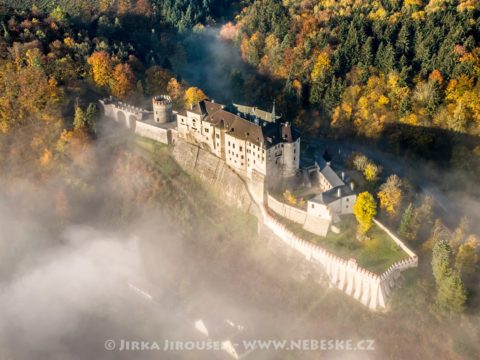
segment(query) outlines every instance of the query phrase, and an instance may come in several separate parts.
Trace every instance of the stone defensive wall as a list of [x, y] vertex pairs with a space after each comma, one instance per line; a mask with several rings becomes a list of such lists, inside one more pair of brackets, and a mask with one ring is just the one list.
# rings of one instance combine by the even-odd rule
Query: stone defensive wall
[[272, 210], [279, 215], [288, 219], [294, 222], [304, 225], [307, 218], [307, 212], [303, 210], [294, 207], [286, 204], [278, 200], [271, 195], [267, 195], [267, 202], [268, 208]]
[[164, 125], [158, 125], [153, 122], [152, 117], [152, 112], [138, 107], [115, 100], [112, 98], [108, 98], [100, 101], [101, 106], [105, 116], [110, 118], [129, 129], [133, 132], [141, 136], [166, 144], [172, 144], [174, 135], [174, 130], [170, 124]]
[[151, 125], [145, 122], [137, 121], [135, 129], [135, 133], [141, 136], [166, 144], [172, 144], [172, 133], [169, 129], [161, 128], [157, 126]]
[[283, 241], [289, 246], [306, 257], [307, 260], [319, 263], [325, 271], [332, 286], [342, 291], [360, 302], [372, 310], [382, 310], [386, 308], [388, 300], [395, 285], [396, 280], [400, 278], [401, 272], [409, 268], [413, 268], [418, 266], [418, 259], [416, 255], [407, 248], [411, 254], [410, 258], [399, 261], [391, 265], [386, 271], [379, 275], [371, 272], [359, 266], [354, 259], [346, 260], [336, 256], [330, 253], [321, 247], [300, 238], [294, 234], [281, 223], [271, 216], [265, 206], [261, 204], [260, 208], [264, 224], [269, 228]]

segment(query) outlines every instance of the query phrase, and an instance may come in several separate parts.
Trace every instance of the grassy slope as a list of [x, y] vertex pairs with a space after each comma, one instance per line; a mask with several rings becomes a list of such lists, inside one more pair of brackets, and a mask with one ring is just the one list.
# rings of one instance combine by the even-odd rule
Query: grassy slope
[[272, 214], [292, 231], [299, 236], [306, 240], [317, 244], [332, 252], [334, 254], [343, 258], [348, 259], [352, 257], [356, 259], [359, 265], [375, 273], [380, 273], [384, 271], [395, 262], [408, 257], [393, 241], [387, 234], [375, 225], [372, 228], [369, 233], [371, 239], [360, 243], [356, 238], [355, 229], [356, 225], [353, 216], [344, 217], [341, 234], [329, 233], [325, 238], [314, 234], [303, 229], [301, 225], [280, 217], [279, 215]]
[[226, 205], [218, 199], [214, 193], [206, 190], [199, 180], [189, 176], [185, 173], [175, 161], [170, 154], [170, 150], [167, 146], [146, 138], [140, 137], [135, 137], [136, 152], [141, 156], [160, 173], [162, 177], [169, 179], [170, 184], [174, 187], [175, 191], [169, 192], [175, 194], [170, 200], [182, 202], [186, 202], [185, 206], [191, 206], [193, 210], [192, 216], [199, 218], [195, 221], [198, 225], [207, 223], [209, 225], [195, 231], [204, 231], [209, 237], [216, 236], [221, 233], [226, 232], [230, 233], [234, 236], [245, 236], [249, 238], [256, 237], [256, 218], [235, 208], [228, 207], [229, 211], [225, 211]]

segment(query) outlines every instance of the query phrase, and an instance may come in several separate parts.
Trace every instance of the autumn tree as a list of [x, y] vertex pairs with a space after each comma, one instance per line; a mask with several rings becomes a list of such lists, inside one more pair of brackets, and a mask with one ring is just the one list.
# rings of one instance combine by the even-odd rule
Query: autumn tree
[[107, 52], [103, 51], [95, 51], [87, 60], [91, 70], [91, 75], [95, 84], [100, 87], [105, 87], [109, 85], [111, 80], [112, 72], [112, 62]]
[[378, 193], [378, 197], [380, 201], [380, 208], [385, 209], [390, 216], [395, 216], [401, 203], [402, 197], [402, 188], [401, 190], [402, 183], [401, 179], [396, 175], [392, 175], [387, 178], [385, 183], [380, 186], [380, 190]]
[[182, 85], [175, 78], [171, 78], [168, 83], [167, 86], [167, 92], [169, 96], [171, 96], [172, 100], [176, 103], [184, 99], [182, 99], [184, 95]]
[[475, 273], [477, 267], [478, 261], [478, 256], [476, 246], [474, 241], [470, 240], [460, 245], [455, 259], [455, 268], [461, 273], [464, 278], [468, 279], [471, 275]]
[[296, 205], [297, 203], [297, 199], [295, 195], [289, 190], [288, 189], [284, 191], [283, 196], [284, 200], [289, 204], [292, 205]]
[[166, 94], [168, 91], [168, 85], [170, 81], [173, 77], [173, 75], [170, 71], [159, 66], [153, 66], [148, 68], [145, 73], [145, 77], [146, 89], [149, 95], [157, 95]]
[[317, 81], [325, 76], [326, 72], [330, 70], [331, 66], [331, 63], [329, 55], [327, 51], [322, 51], [317, 57], [312, 70], [311, 77], [313, 81]]
[[202, 100], [207, 99], [207, 97], [204, 92], [200, 89], [196, 87], [190, 87], [186, 90], [185, 95], [185, 101], [187, 106], [189, 106], [197, 103]]
[[136, 79], [134, 74], [129, 64], [117, 64], [114, 68], [110, 86], [111, 86], [111, 91], [113, 95], [121, 99], [125, 99], [131, 91], [132, 92], [136, 87]]
[[469, 221], [468, 219], [465, 215], [460, 221], [460, 222], [454, 231], [451, 238], [451, 245], [455, 252], [456, 251], [457, 251], [465, 239], [469, 231]]
[[49, 78], [42, 67], [31, 65], [16, 65], [9, 63], [0, 65], [0, 133], [5, 133], [10, 129], [27, 121], [37, 119], [47, 121], [56, 119], [59, 114], [59, 102], [62, 92], [54, 78]]
[[369, 162], [365, 167], [363, 171], [363, 174], [366, 180], [370, 182], [374, 182], [378, 179], [380, 174], [382, 170], [381, 167], [371, 162]]
[[359, 171], [363, 172], [366, 166], [369, 162], [369, 160], [365, 155], [361, 154], [356, 154], [353, 158], [353, 164], [355, 168]]
[[55, 21], [63, 23], [67, 21], [67, 14], [62, 7], [58, 6], [55, 8], [54, 8], [50, 14], [50, 17], [54, 19]]
[[358, 195], [356, 202], [353, 207], [354, 214], [359, 224], [359, 230], [358, 228], [360, 234], [366, 234], [373, 224], [373, 220], [377, 213], [377, 205], [372, 195], [368, 192], [363, 192]]

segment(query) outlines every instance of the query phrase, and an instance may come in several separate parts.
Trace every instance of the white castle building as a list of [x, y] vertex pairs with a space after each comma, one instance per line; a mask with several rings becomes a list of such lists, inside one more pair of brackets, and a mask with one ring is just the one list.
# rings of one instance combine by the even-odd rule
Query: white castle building
[[[270, 184], [279, 180], [293, 178], [300, 173], [300, 133], [287, 121], [283, 121], [275, 112], [275, 105], [270, 113], [254, 107], [232, 104], [227, 106], [208, 100], [203, 100], [179, 112], [173, 111], [171, 98], [165, 94], [152, 98], [152, 110], [136, 107], [119, 101], [111, 97], [100, 101], [105, 116], [112, 118], [137, 134], [167, 144], [173, 144], [177, 137], [206, 149], [221, 159], [237, 173], [256, 183]], [[356, 196], [353, 189], [346, 185], [344, 174], [341, 179], [327, 162], [323, 162], [305, 170], [317, 173], [317, 184], [322, 192], [307, 201], [307, 207], [304, 211], [285, 204], [274, 204], [274, 200], [268, 197], [267, 202], [272, 210], [291, 220], [302, 224], [304, 228], [319, 235], [325, 236], [333, 223], [340, 221], [340, 215], [352, 214]]]
[[298, 132], [287, 122], [278, 121], [274, 107], [271, 114], [256, 109], [234, 104], [228, 107], [208, 100], [203, 100], [191, 107], [176, 114], [178, 136], [188, 141], [196, 143], [208, 149], [217, 156], [225, 160], [227, 164], [236, 171], [250, 178], [256, 173], [267, 177], [292, 177], [296, 175], [300, 166], [300, 137]]

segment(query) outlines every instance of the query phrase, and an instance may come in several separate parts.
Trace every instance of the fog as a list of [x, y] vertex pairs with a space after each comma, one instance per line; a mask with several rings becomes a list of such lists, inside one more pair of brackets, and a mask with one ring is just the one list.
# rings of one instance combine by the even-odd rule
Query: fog
[[[179, 189], [176, 183], [193, 185], [176, 172], [173, 179], [156, 178], [153, 171], [140, 173], [126, 155], [136, 153], [131, 138], [102, 119], [99, 138], [91, 145], [88, 171], [73, 162], [69, 171], [94, 190], [87, 198], [69, 195], [70, 216], [59, 216], [54, 200], [60, 190], [69, 194], [71, 179], [61, 172], [47, 181], [41, 181], [19, 163], [16, 170], [20, 175], [12, 179], [8, 174], [13, 169], [0, 169], [0, 220], [0, 359], [231, 359], [225, 351], [163, 351], [164, 340], [230, 340], [246, 359], [317, 359], [452, 358], [451, 345], [444, 340], [446, 332], [450, 336], [477, 336], [475, 330], [437, 326], [424, 319], [417, 319], [413, 312], [373, 313], [338, 291], [329, 288], [321, 271], [267, 232], [249, 233], [247, 222], [241, 222], [239, 234], [233, 233], [231, 218], [218, 216], [212, 207], [197, 208], [200, 198], [207, 197], [207, 190]], [[229, 69], [244, 69], [239, 58], [228, 45], [217, 40], [215, 30], [202, 35], [212, 40], [195, 44], [212, 54], [213, 58], [189, 62], [182, 75], [191, 83], [202, 87], [212, 98], [227, 102], [235, 98], [229, 87]], [[374, 351], [256, 351], [246, 354], [242, 341], [255, 339], [319, 340], [326, 339], [350, 340], [375, 339]], [[120, 351], [121, 340], [157, 342], [162, 350]], [[153, 195], [144, 204], [128, 192], [135, 185], [140, 193], [159, 184], [162, 202]], [[190, 232], [177, 218], [191, 211], [198, 218]], [[177, 212], [168, 199], [183, 192], [185, 202]], [[209, 331], [208, 338], [194, 327], [200, 319]], [[116, 347], [113, 351], [105, 348], [106, 340], [115, 340]], [[478, 203], [471, 199], [469, 207], [477, 209]], [[200, 37], [192, 34], [192, 46]], [[221, 211], [226, 213], [233, 210], [222, 206]], [[121, 177], [115, 169], [122, 168]]]
[[185, 59], [180, 60], [176, 58], [171, 59], [174, 72], [179, 75], [189, 84], [201, 88], [211, 98], [218, 102], [226, 104], [233, 102], [239, 102], [251, 104], [266, 109], [271, 109], [273, 99], [283, 86], [280, 82], [276, 83], [272, 78], [259, 74], [256, 69], [242, 60], [239, 49], [229, 40], [220, 39], [218, 27], [209, 27], [196, 32], [188, 33], [181, 41], [185, 50]]
[[[343, 326], [334, 329], [334, 321], [325, 317], [320, 323], [309, 315], [314, 298], [325, 293], [326, 288], [320, 272], [267, 234], [257, 236], [254, 232], [246, 237], [233, 233], [227, 228], [208, 233], [208, 217], [201, 217], [196, 225], [205, 230], [186, 232], [175, 221], [176, 213], [168, 216], [169, 204], [153, 201], [144, 204], [132, 201], [125, 188], [138, 180], [121, 179], [115, 171], [118, 162], [127, 168], [133, 164], [124, 158], [126, 153], [135, 153], [129, 136], [108, 127], [108, 136], [101, 135], [87, 150], [94, 154], [88, 171], [82, 176], [77, 168], [66, 171], [75, 174], [97, 191], [83, 198], [73, 193], [62, 172], [47, 181], [38, 179], [19, 163], [15, 170], [23, 176], [13, 178], [9, 172], [2, 171], [0, 205], [0, 359], [105, 359], [132, 358], [193, 359], [232, 358], [224, 351], [163, 351], [165, 340], [231, 340], [241, 355], [244, 351], [241, 340], [278, 339], [362, 338], [355, 328], [345, 334]], [[162, 350], [120, 351], [120, 340], [157, 342]], [[69, 217], [60, 216], [54, 200], [59, 190], [69, 194]], [[335, 352], [327, 352], [327, 358], [371, 359], [373, 355], [366, 352]], [[278, 359], [278, 351], [261, 351], [248, 354], [251, 359]], [[318, 352], [301, 353], [286, 352], [285, 357], [317, 358]], [[194, 328], [199, 319], [209, 331], [208, 338]], [[114, 351], [105, 350], [105, 340], [116, 340], [117, 346]], [[136, 209], [125, 216], [119, 216], [126, 205]], [[160, 189], [165, 194], [179, 190], [173, 186]], [[151, 186], [151, 180], [145, 179], [145, 187]], [[131, 167], [132, 179], [137, 169]], [[186, 201], [185, 207], [194, 206]]]

